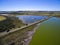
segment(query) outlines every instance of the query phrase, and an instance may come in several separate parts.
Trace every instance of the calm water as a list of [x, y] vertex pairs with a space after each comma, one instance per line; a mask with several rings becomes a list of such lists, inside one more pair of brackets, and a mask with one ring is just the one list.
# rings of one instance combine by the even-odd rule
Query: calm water
[[47, 18], [47, 16], [36, 16], [28, 15], [30, 16], [26, 15], [19, 15], [21, 16], [16, 16], [23, 21], [25, 23], [30, 24], [28, 23], [33, 23], [37, 21], [41, 20], [45, 18]]
[[35, 35], [34, 35], [30, 44], [31, 45], [60, 45], [60, 18], [53, 17], [48, 20], [42, 23], [38, 29], [36, 31]]
[[[36, 31], [35, 35], [34, 35], [30, 44], [31, 45], [60, 45], [60, 18], [54, 17], [50, 18], [50, 19], [46, 21], [41, 24], [40, 25], [40, 26]], [[32, 23], [36, 21], [42, 20], [43, 19], [48, 17], [46, 16], [29, 16], [25, 15], [27, 16], [24, 15], [22, 16], [16, 16], [20, 18], [19, 19], [23, 20], [24, 23]]]

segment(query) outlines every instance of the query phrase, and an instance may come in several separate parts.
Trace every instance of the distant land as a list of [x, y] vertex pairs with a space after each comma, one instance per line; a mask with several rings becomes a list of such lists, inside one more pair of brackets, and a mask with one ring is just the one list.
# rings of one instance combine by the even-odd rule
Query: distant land
[[0, 11], [0, 15], [3, 14], [15, 15], [46, 15], [44, 16], [49, 15], [60, 16], [60, 11]]

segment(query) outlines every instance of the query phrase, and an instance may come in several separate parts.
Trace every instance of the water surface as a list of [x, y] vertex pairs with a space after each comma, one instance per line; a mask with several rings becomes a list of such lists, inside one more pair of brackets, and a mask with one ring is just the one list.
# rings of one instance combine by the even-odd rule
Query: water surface
[[30, 45], [60, 45], [60, 18], [53, 17], [48, 20], [44, 22], [40, 25], [40, 28], [39, 26], [37, 30], [36, 31], [36, 32], [33, 37], [31, 43], [30, 41]]
[[47, 16], [39, 16], [27, 15], [19, 15], [21, 16], [16, 16], [23, 21], [25, 23], [30, 24], [28, 23], [33, 23], [37, 21], [39, 21], [45, 18], [47, 18]]
[[[60, 45], [60, 18], [56, 17], [53, 17], [49, 19], [48, 20], [40, 24], [40, 26], [36, 31], [36, 32], [33, 37], [31, 43], [30, 41], [30, 45]], [[37, 16], [25, 15], [21, 16], [23, 15], [19, 16], [16, 16], [20, 18], [18, 19], [20, 19], [25, 23], [30, 24], [28, 23], [33, 23], [37, 21], [39, 21], [45, 18], [47, 18], [47, 16]]]

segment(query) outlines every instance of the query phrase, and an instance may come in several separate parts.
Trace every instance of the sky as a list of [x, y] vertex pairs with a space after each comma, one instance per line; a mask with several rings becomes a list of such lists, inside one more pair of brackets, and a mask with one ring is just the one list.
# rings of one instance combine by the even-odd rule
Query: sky
[[30, 10], [37, 11], [60, 11], [60, 0], [0, 0], [0, 11], [32, 11]]

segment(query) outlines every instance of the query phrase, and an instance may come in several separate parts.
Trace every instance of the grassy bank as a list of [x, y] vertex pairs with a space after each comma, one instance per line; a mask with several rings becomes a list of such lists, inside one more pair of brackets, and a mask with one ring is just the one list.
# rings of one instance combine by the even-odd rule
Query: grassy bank
[[26, 25], [20, 20], [19, 19], [19, 18], [11, 16], [12, 17], [6, 16], [4, 16], [0, 15], [0, 32], [7, 31], [9, 31], [16, 28], [21, 28], [19, 27]]
[[9, 33], [9, 34], [2, 37], [0, 37], [0, 45], [2, 44], [3, 45], [3, 43], [6, 43], [4, 45], [11, 45], [9, 44], [14, 43], [15, 45], [19, 45], [17, 44], [22, 45], [23, 45], [24, 42], [21, 41], [23, 41], [29, 37], [28, 34], [29, 31], [33, 31], [35, 25], [31, 25], [33, 26], [29, 26], [26, 28], [24, 28], [20, 30], [16, 31], [12, 33]]

